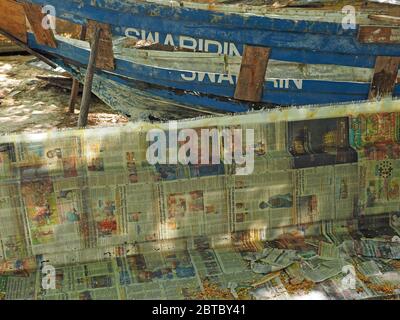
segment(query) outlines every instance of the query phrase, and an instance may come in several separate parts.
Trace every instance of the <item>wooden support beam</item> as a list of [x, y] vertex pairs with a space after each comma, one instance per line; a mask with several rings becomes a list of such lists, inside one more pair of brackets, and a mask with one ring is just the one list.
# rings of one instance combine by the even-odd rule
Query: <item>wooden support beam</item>
[[378, 56], [376, 60], [374, 74], [371, 85], [369, 95], [369, 100], [378, 99], [385, 96], [391, 96], [393, 92], [397, 79], [398, 72], [400, 60], [400, 57]]
[[47, 15], [44, 13], [42, 13], [42, 6], [40, 5], [29, 3], [23, 3], [24, 8], [26, 16], [36, 40], [38, 44], [44, 45], [55, 48], [57, 47], [57, 45], [52, 28], [43, 28], [43, 21]]
[[113, 51], [112, 34], [111, 29], [109, 25], [92, 20], [88, 20], [87, 29], [87, 37], [92, 44], [94, 38], [95, 30], [101, 29], [101, 38], [99, 44], [98, 55], [96, 65], [97, 68], [105, 70], [112, 71], [115, 69], [114, 53]]
[[27, 43], [27, 31], [26, 20], [24, 10], [22, 4], [16, 2], [11, 0], [0, 0], [0, 30], [10, 35], [14, 38], [19, 40], [20, 42]]
[[0, 30], [0, 34], [8, 38], [31, 54], [47, 64], [54, 69], [58, 68], [56, 67], [58, 66], [46, 57], [28, 47], [25, 43], [16, 38], [12, 35], [4, 31]]
[[362, 43], [368, 43], [389, 44], [393, 44], [400, 43], [400, 28], [396, 27], [371, 26], [370, 26], [360, 26], [358, 33], [358, 40]]
[[82, 99], [79, 118], [78, 127], [81, 128], [86, 127], [87, 123], [90, 104], [91, 99], [92, 89], [94, 74], [96, 67], [96, 62], [97, 58], [101, 34], [102, 30], [98, 27], [95, 31], [93, 41], [91, 44], [91, 51], [88, 65], [86, 73]]
[[262, 98], [266, 72], [270, 53], [270, 48], [250, 46], [245, 45], [241, 66], [236, 89], [234, 97], [235, 99], [253, 102], [260, 102]]
[[[74, 77], [71, 89], [71, 93], [69, 103], [69, 113], [72, 113], [72, 115], [75, 111], [75, 107], [78, 94], [80, 85], [80, 82], [76, 79]], [[80, 40], [84, 40], [86, 37], [87, 29], [85, 25], [82, 25], [79, 37]]]
[[71, 88], [71, 91], [69, 103], [69, 113], [74, 114], [75, 112], [75, 107], [79, 91], [80, 86], [80, 82], [78, 80], [74, 79], [73, 80]]

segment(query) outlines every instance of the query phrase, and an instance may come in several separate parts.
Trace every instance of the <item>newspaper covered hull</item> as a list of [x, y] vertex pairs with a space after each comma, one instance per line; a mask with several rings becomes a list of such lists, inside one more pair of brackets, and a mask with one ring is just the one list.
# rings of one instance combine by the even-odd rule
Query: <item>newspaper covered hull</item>
[[[398, 146], [399, 102], [393, 100], [366, 104], [297, 109], [295, 115], [284, 109], [228, 117], [206, 118], [176, 123], [176, 128], [171, 130], [168, 123], [140, 123], [104, 129], [76, 130], [2, 136], [0, 142], [0, 275], [5, 282], [5, 298], [133, 299], [138, 298], [201, 298], [206, 289], [218, 285], [225, 289], [220, 293], [231, 297], [233, 290], [227, 285], [232, 282], [256, 283], [264, 277], [289, 268], [301, 270], [299, 278], [317, 284], [325, 290], [343, 297], [348, 293], [339, 292], [333, 283], [352, 258], [360, 256], [365, 260], [378, 258], [396, 260], [400, 258], [397, 243], [390, 240], [398, 234], [400, 150]], [[151, 143], [146, 138], [148, 132], [156, 129], [171, 137], [174, 130], [179, 131], [185, 128], [214, 130], [220, 140], [224, 129], [251, 129], [254, 133], [254, 143], [246, 152], [254, 152], [254, 169], [249, 175], [236, 175], [239, 164], [226, 164], [222, 148], [220, 162], [215, 164], [150, 164], [146, 155]], [[41, 270], [46, 264], [56, 267], [58, 287], [52, 291], [41, 290]], [[368, 275], [375, 277], [373, 264], [362, 264]], [[275, 278], [267, 282], [276, 292], [282, 284]], [[261, 293], [255, 290], [252, 296], [268, 298], [265, 287]], [[311, 249], [298, 239], [311, 238]], [[313, 242], [313, 236], [323, 234], [324, 241]], [[379, 275], [374, 288], [385, 282]], [[13, 296], [13, 286], [18, 286], [18, 295]], [[172, 153], [178, 146], [169, 147], [168, 154]], [[314, 251], [309, 260], [303, 257]]]

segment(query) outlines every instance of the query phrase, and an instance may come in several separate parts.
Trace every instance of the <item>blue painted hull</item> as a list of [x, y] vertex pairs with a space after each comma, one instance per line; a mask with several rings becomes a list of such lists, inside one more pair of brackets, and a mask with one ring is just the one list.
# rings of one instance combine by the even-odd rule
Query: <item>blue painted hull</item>
[[[172, 40], [167, 35], [171, 36], [175, 45], [182, 43], [200, 50], [204, 47], [204, 40], [210, 39], [216, 41], [221, 45], [223, 53], [231, 54], [242, 53], [244, 44], [271, 47], [271, 59], [311, 64], [333, 64], [349, 66], [373, 68], [377, 56], [400, 56], [400, 44], [362, 44], [357, 40], [358, 28], [344, 30], [341, 24], [325, 22], [305, 21], [296, 21], [288, 19], [279, 19], [260, 16], [245, 16], [233, 13], [229, 14], [204, 10], [166, 6], [157, 4], [134, 2], [129, 2], [122, 0], [101, 0], [92, 5], [90, 0], [80, 0], [79, 4], [73, 1], [45, 0], [31, 0], [27, 2], [45, 5], [52, 5], [56, 10], [57, 17], [79, 24], [85, 24], [90, 19], [110, 24], [114, 35], [124, 36], [128, 34], [141, 39], [158, 38], [160, 43]], [[208, 47], [210, 52], [220, 49], [218, 45]], [[189, 37], [194, 40], [188, 40], [183, 37]]]
[[[172, 69], [167, 69], [138, 64], [119, 58], [115, 58], [115, 70], [111, 72], [100, 70], [95, 71], [100, 78], [106, 79], [133, 89], [139, 89], [158, 100], [167, 100], [176, 105], [186, 106], [192, 108], [209, 109], [213, 112], [243, 112], [264, 107], [270, 107], [274, 105], [293, 106], [316, 104], [325, 104], [367, 100], [369, 91], [369, 83], [346, 82], [315, 80], [302, 80], [300, 89], [298, 84], [289, 82], [287, 88], [275, 87], [274, 81], [265, 81], [262, 102], [257, 104], [238, 101], [233, 99], [236, 83], [236, 76], [228, 76], [221, 74], [207, 74], [201, 81], [197, 78], [192, 81], [183, 80], [194, 74], [190, 72]], [[29, 46], [34, 49], [45, 54], [56, 63], [67, 69], [73, 66], [83, 74], [89, 58], [90, 51], [59, 40], [57, 48], [51, 48], [38, 44], [31, 34], [29, 40]], [[119, 106], [106, 100], [112, 107], [129, 114], [129, 106]], [[395, 85], [394, 96], [400, 96], [400, 85]], [[137, 93], [132, 91], [132, 101]], [[131, 105], [135, 110], [138, 105]], [[102, 93], [95, 91], [100, 97]], [[129, 104], [129, 98], [124, 103]]]
[[[260, 16], [247, 16], [239, 14], [214, 12], [205, 10], [165, 6], [158, 4], [131, 2], [120, 0], [98, 0], [93, 4], [91, 0], [69, 1], [47, 0], [31, 0], [30, 2], [43, 5], [51, 5], [56, 8], [56, 17], [80, 24], [86, 24], [88, 19], [110, 24], [113, 36], [128, 36], [180, 47], [192, 47], [196, 51], [216, 52], [228, 55], [241, 55], [245, 44], [271, 48], [271, 59], [298, 63], [336, 65], [353, 67], [374, 68], [376, 56], [400, 56], [400, 44], [362, 44], [357, 39], [358, 30], [344, 30], [341, 24], [324, 22], [298, 21]], [[315, 80], [288, 81], [283, 87], [272, 81], [265, 81], [261, 102], [255, 104], [234, 100], [234, 96], [237, 80], [236, 76], [223, 74], [202, 74], [173, 69], [167, 69], [135, 63], [121, 58], [115, 58], [115, 69], [112, 73], [102, 70], [97, 70], [97, 76], [105, 81], [103, 87], [110, 81], [133, 89], [131, 101], [139, 90], [159, 101], [167, 101], [172, 104], [215, 112], [240, 112], [277, 105], [288, 106], [327, 104], [367, 100], [370, 88], [370, 83]], [[49, 56], [48, 57], [72, 72], [84, 75], [90, 51], [66, 42], [58, 41], [58, 48], [51, 48], [38, 44], [31, 34], [28, 43], [31, 48]], [[129, 99], [124, 102], [128, 106], [116, 107], [117, 103], [106, 102], [116, 108], [129, 114]], [[400, 96], [400, 86], [396, 85], [392, 96]]]

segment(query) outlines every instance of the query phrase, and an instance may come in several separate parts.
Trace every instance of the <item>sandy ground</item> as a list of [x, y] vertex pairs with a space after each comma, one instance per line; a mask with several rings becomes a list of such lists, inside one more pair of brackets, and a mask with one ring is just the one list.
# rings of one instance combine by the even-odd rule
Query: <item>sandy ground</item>
[[[0, 134], [25, 131], [33, 132], [56, 128], [71, 128], [76, 127], [79, 115], [79, 110], [75, 110], [75, 114], [68, 114], [69, 90], [56, 87], [50, 85], [45, 81], [37, 79], [36, 75], [47, 76], [55, 75], [45, 70], [28, 65], [29, 62], [37, 59], [31, 56], [18, 55], [14, 56], [0, 56]], [[89, 115], [89, 127], [113, 125], [120, 123], [126, 123], [128, 119], [114, 111], [96, 97], [93, 97]], [[80, 107], [80, 95], [76, 108]]]

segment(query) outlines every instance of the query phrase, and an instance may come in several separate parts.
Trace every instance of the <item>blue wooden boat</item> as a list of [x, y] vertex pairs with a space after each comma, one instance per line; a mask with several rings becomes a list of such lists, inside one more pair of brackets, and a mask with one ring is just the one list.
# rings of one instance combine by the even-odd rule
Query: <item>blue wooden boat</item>
[[[275, 9], [270, 6], [227, 4], [222, 1], [213, 4], [197, 2], [173, 2], [161, 0], [136, 1], [130, 0], [67, 1], [47, 0], [19, 0], [33, 30], [23, 39], [28, 47], [60, 66], [82, 81], [85, 75], [90, 53], [89, 41], [68, 38], [56, 32], [49, 36], [36, 30], [33, 14], [25, 8], [53, 8], [57, 21], [68, 21], [72, 26], [97, 24], [106, 27], [110, 42], [95, 75], [93, 92], [112, 107], [128, 115], [134, 115], [140, 109], [163, 118], [175, 114], [179, 117], [205, 113], [242, 112], [254, 109], [276, 106], [292, 106], [360, 101], [387, 95], [400, 96], [400, 85], [396, 83], [400, 57], [400, 23], [397, 18], [398, 6], [384, 5], [362, 7], [361, 2], [355, 1], [355, 26], [344, 24], [345, 13], [338, 6], [326, 4], [316, 8], [288, 7]], [[2, 22], [0, 28], [9, 32]]]

